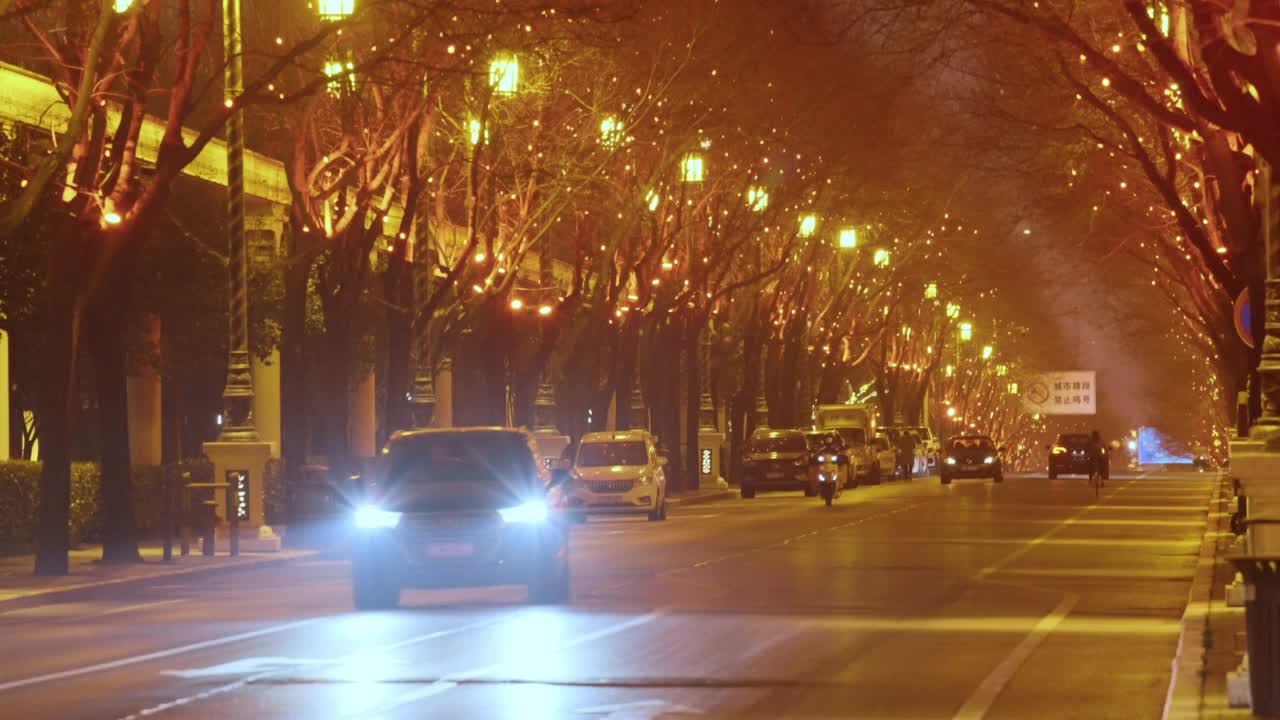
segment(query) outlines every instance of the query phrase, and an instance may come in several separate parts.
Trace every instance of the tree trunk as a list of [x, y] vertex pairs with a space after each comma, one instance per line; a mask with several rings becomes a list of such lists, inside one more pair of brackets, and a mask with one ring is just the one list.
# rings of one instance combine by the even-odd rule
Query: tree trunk
[[[389, 436], [391, 432], [412, 427], [412, 415], [409, 397], [412, 379], [411, 367], [413, 334], [413, 301], [410, 265], [405, 257], [406, 242], [400, 241], [397, 245], [398, 252], [392, 253], [384, 279], [384, 297], [386, 305], [387, 340], [386, 411], [385, 435]], [[379, 444], [386, 440], [379, 437]]]
[[284, 273], [284, 292], [280, 348], [281, 376], [281, 418], [282, 422], [281, 449], [288, 502], [286, 515], [289, 520], [296, 520], [292, 513], [300, 501], [298, 494], [304, 480], [303, 471], [308, 453], [307, 376], [305, 349], [307, 292], [312, 266], [311, 258], [303, 255], [293, 248], [294, 257], [286, 266]]
[[[103, 542], [103, 563], [114, 564], [140, 562], [134, 513], [132, 471], [129, 447], [127, 390], [126, 380], [127, 372], [123, 342], [123, 317], [125, 298], [117, 299], [117, 291], [122, 291], [129, 280], [127, 272], [119, 267], [107, 269], [108, 279], [89, 308], [86, 340], [93, 360], [99, 404], [98, 414], [101, 462], [101, 482], [100, 493]], [[121, 260], [118, 256], [112, 265], [118, 265]]]
[[685, 445], [687, 449], [686, 466], [686, 490], [693, 490], [698, 487], [700, 479], [699, 452], [700, 405], [701, 397], [701, 373], [699, 349], [699, 339], [703, 325], [702, 318], [691, 313], [683, 319], [683, 342], [686, 366], [685, 423]]
[[[79, 410], [77, 357], [78, 353], [78, 321], [73, 291], [51, 273], [46, 291], [49, 307], [48, 358], [46, 365], [45, 391], [41, 394], [45, 401], [41, 413], [41, 472], [37, 550], [34, 570], [36, 575], [66, 575], [68, 571], [70, 490], [70, 444]], [[50, 257], [57, 258], [59, 253], [53, 252]]]

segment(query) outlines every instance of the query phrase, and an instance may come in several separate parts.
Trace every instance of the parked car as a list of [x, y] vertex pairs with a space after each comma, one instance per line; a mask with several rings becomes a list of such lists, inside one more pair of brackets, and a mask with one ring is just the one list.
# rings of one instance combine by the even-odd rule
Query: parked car
[[922, 460], [922, 467], [918, 468], [918, 474], [925, 474], [936, 471], [940, 462], [941, 450], [939, 439], [933, 435], [929, 428], [924, 426], [917, 426], [910, 429], [916, 432], [919, 442], [917, 451]]
[[941, 484], [950, 484], [954, 478], [989, 478], [998, 483], [1004, 480], [1002, 458], [1003, 448], [998, 448], [990, 437], [986, 435], [971, 434], [953, 437], [947, 441], [940, 471]]
[[564, 603], [570, 599], [568, 530], [561, 514], [549, 508], [546, 470], [537, 462], [530, 434], [510, 427], [401, 431], [391, 437], [366, 488], [366, 497], [355, 509], [351, 568], [355, 607], [362, 610], [390, 608], [398, 605], [401, 588], [526, 584], [532, 603]]
[[741, 494], [744, 499], [753, 498], [758, 490], [802, 490], [807, 497], [816, 494], [816, 489], [809, 483], [809, 448], [803, 432], [799, 430], [774, 430], [761, 428], [755, 431], [749, 439], [744, 449], [742, 465]]
[[885, 478], [894, 479], [896, 475], [897, 465], [897, 452], [891, 435], [887, 432], [878, 432], [872, 441], [871, 447], [873, 452], [876, 464], [872, 469], [872, 477], [871, 482], [878, 483]]
[[869, 442], [865, 431], [862, 427], [840, 426], [829, 429], [839, 434], [850, 464], [849, 482], [851, 486], [879, 483], [881, 478], [879, 463], [873, 441]]
[[1085, 433], [1068, 433], [1059, 435], [1053, 445], [1048, 448], [1050, 453], [1048, 459], [1048, 479], [1055, 479], [1062, 474], [1075, 474], [1088, 475], [1091, 471], [1092, 465], [1089, 452], [1091, 441], [1090, 435]]
[[646, 513], [650, 521], [666, 520], [667, 485], [665, 471], [667, 459], [658, 452], [656, 438], [644, 429], [616, 432], [597, 432], [584, 435], [578, 447], [574, 463], [570, 490], [567, 494], [566, 505], [570, 512], [580, 517], [588, 513]]

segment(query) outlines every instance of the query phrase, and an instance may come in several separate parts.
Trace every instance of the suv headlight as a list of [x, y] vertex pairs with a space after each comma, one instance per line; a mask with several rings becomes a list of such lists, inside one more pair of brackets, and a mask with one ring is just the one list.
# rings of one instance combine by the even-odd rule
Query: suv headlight
[[505, 523], [537, 524], [546, 521], [548, 514], [547, 502], [536, 499], [511, 508], [503, 508], [498, 511]]
[[372, 506], [361, 506], [355, 512], [355, 525], [361, 529], [387, 529], [397, 527], [403, 513], [385, 510]]
[[945, 460], [945, 464], [950, 465], [955, 465], [957, 460], [953, 457], [946, 457]]
[[988, 456], [983, 459], [984, 464], [994, 464], [996, 458], [992, 456]]

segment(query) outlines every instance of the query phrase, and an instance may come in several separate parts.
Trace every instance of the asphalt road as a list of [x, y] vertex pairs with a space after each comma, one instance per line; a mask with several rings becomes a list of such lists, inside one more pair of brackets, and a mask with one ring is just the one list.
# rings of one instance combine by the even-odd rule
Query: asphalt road
[[626, 519], [595, 520], [573, 531], [574, 604], [550, 608], [526, 607], [523, 588], [406, 592], [398, 612], [351, 613], [347, 565], [340, 557], [322, 557], [280, 566], [92, 589], [47, 599], [0, 603], [0, 716], [8, 718], [619, 718], [1158, 718], [1162, 708], [1182, 613], [1200, 541], [1212, 475], [1163, 475], [1113, 477], [1098, 499], [1081, 478], [1010, 477], [1003, 486], [963, 479], [946, 488], [931, 478], [853, 490], [826, 509], [818, 499], [779, 494], [681, 508], [665, 524]]

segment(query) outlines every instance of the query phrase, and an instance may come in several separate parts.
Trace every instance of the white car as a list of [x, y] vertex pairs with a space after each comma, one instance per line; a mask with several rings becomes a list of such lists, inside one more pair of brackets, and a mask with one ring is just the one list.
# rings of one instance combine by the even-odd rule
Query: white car
[[566, 509], [582, 518], [589, 513], [613, 514], [624, 513], [646, 513], [651, 521], [666, 520], [667, 487], [665, 473], [666, 458], [659, 456], [653, 434], [643, 430], [588, 433], [581, 440], [574, 461], [570, 488], [566, 494]]

